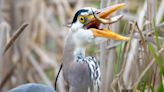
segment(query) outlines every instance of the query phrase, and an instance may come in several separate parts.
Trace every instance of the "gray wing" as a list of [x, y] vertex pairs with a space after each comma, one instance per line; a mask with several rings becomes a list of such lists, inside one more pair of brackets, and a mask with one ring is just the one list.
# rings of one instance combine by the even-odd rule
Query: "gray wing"
[[85, 62], [72, 62], [70, 65], [71, 68], [70, 68], [68, 76], [68, 82], [70, 85], [70, 90], [73, 90], [69, 92], [88, 92], [88, 89], [91, 84], [91, 80], [89, 72], [88, 64]]
[[85, 59], [77, 62], [74, 62], [70, 63], [69, 74], [67, 74], [68, 76], [68, 82], [70, 85], [70, 89], [71, 91], [69, 92], [88, 92], [89, 89], [92, 92], [99, 92], [100, 78], [100, 72], [99, 65], [95, 58], [93, 57], [85, 57], [87, 58], [83, 58]]

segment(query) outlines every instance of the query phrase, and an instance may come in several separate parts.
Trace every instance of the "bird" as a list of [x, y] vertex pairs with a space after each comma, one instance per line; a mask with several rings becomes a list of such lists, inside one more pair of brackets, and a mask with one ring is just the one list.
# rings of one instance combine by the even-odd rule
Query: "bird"
[[70, 29], [67, 34], [64, 45], [63, 54], [63, 76], [65, 83], [65, 87], [68, 91], [69, 92], [99, 92], [101, 81], [101, 74], [99, 64], [95, 57], [91, 56], [87, 56], [85, 55], [85, 51], [88, 46], [88, 45], [93, 44], [99, 39], [104, 38], [118, 40], [129, 40], [129, 37], [127, 37], [117, 34], [106, 28], [100, 28], [100, 24], [112, 24], [116, 22], [122, 18], [122, 15], [114, 16], [115, 17], [110, 17], [110, 15], [121, 8], [126, 5], [123, 3], [119, 3], [121, 4], [116, 4], [105, 8], [103, 9], [98, 9], [91, 7], [85, 7], [78, 10], [75, 14], [72, 21]]
[[26, 83], [28, 84], [23, 84], [14, 88], [11, 89], [6, 92], [56, 92], [53, 87], [50, 87], [43, 84], [35, 83]]

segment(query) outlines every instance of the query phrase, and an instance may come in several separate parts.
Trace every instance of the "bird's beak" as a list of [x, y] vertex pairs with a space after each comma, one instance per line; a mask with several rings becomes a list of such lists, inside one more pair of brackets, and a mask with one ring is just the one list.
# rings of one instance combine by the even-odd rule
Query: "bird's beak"
[[95, 37], [99, 37], [108, 38], [116, 40], [129, 40], [129, 37], [125, 37], [115, 33], [105, 28], [104, 29], [100, 29], [90, 28], [90, 29], [92, 32], [94, 36]]
[[[91, 24], [95, 24], [95, 22], [99, 22], [100, 25], [100, 23], [107, 24], [111, 24], [116, 22], [122, 18], [122, 15], [115, 16], [107, 19], [106, 18], [116, 11], [126, 5], [123, 3], [119, 4], [117, 4], [100, 10], [95, 14], [97, 15], [93, 14], [93, 16], [94, 17], [90, 18], [91, 22]], [[99, 27], [93, 27], [91, 26], [87, 29], [91, 30], [95, 38], [96, 37], [101, 37], [108, 38], [116, 40], [127, 40], [130, 38], [122, 36], [111, 31], [107, 29], [103, 28], [104, 29], [99, 29]]]

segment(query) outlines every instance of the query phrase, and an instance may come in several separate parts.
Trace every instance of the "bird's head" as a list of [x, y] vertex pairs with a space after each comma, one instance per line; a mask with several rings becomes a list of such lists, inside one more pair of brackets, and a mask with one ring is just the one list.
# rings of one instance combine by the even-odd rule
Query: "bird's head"
[[127, 40], [130, 38], [122, 36], [113, 32], [109, 30], [104, 28], [100, 28], [100, 24], [102, 23], [107, 24], [111, 24], [115, 22], [116, 22], [121, 19], [122, 15], [114, 16], [115, 17], [110, 17], [111, 14], [126, 5], [123, 2], [122, 4], [118, 4], [102, 9], [101, 10], [89, 7], [80, 9], [76, 12], [72, 22], [71, 29], [72, 32], [73, 30], [73, 36], [76, 44], [80, 46], [85, 46], [89, 43], [93, 42], [94, 40], [94, 38], [99, 37], [108, 38], [118, 40]]

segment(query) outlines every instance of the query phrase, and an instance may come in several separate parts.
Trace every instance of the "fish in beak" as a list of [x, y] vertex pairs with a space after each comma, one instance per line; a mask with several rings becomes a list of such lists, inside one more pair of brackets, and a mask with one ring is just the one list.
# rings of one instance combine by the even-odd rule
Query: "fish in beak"
[[122, 18], [122, 15], [118, 15], [113, 17], [109, 17], [110, 15], [124, 6], [126, 5], [123, 3], [119, 4], [117, 4], [103, 9], [93, 12], [93, 14], [88, 17], [89, 20], [87, 21], [89, 21], [87, 25], [85, 25], [86, 28], [92, 31], [92, 32], [95, 38], [96, 37], [101, 37], [108, 38], [116, 40], [129, 40], [129, 37], [125, 37], [115, 33], [110, 30], [109, 30], [105, 28], [100, 29], [99, 27], [101, 23], [106, 24], [112, 24], [118, 21]]

